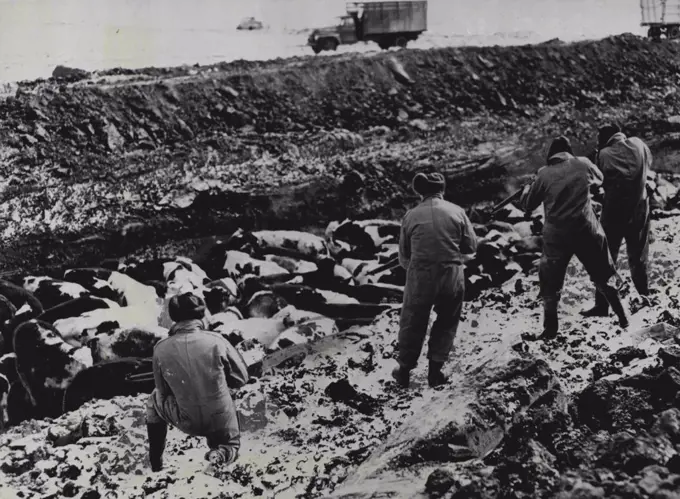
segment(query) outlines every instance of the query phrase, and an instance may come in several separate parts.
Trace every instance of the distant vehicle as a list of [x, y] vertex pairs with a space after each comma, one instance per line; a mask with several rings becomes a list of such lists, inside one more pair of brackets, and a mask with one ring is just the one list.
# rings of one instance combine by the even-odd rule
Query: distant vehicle
[[335, 26], [321, 28], [313, 30], [308, 39], [308, 44], [313, 50], [317, 54], [325, 50], [336, 50], [339, 45], [356, 43], [360, 41], [375, 41], [381, 49], [388, 49], [393, 46], [406, 47], [409, 41], [415, 41], [421, 33], [427, 30], [427, 0], [401, 0], [399, 1], [378, 1], [348, 2], [346, 6], [347, 15], [340, 17], [340, 23]]
[[660, 40], [663, 35], [667, 39], [675, 39], [680, 38], [680, 0], [641, 0], [642, 21], [640, 26], [648, 26], [648, 37], [655, 40]]
[[263, 23], [257, 20], [253, 17], [249, 17], [242, 20], [237, 27], [238, 30], [258, 30], [263, 29]]

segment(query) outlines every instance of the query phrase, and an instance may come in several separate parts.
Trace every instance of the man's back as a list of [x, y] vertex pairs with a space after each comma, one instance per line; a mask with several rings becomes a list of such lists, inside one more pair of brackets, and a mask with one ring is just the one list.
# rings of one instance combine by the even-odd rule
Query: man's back
[[528, 211], [532, 211], [544, 202], [546, 228], [579, 228], [588, 223], [592, 223], [596, 221], [590, 198], [590, 187], [594, 184], [598, 184], [601, 180], [601, 174], [594, 165], [587, 158], [575, 157], [567, 153], [558, 153], [550, 158], [547, 165], [538, 171], [537, 176], [528, 193], [523, 197], [522, 202]]
[[247, 368], [239, 356], [230, 354], [231, 345], [218, 334], [194, 328], [188, 332], [180, 330], [171, 336], [159, 342], [155, 347], [153, 361], [157, 387], [161, 399], [171, 394], [175, 397], [180, 412], [179, 419], [186, 422], [184, 431], [196, 434], [217, 430], [231, 422], [231, 416], [226, 413], [228, 408], [232, 406], [229, 387], [236, 388], [244, 385], [248, 380]]
[[647, 199], [646, 186], [647, 172], [652, 162], [652, 156], [649, 149], [643, 141], [636, 137], [627, 138], [623, 133], [615, 133], [599, 154], [599, 165], [604, 176], [604, 183], [605, 195], [603, 207], [603, 217], [608, 218], [612, 217], [628, 219], [638, 206]]
[[470, 222], [464, 211], [461, 207], [437, 197], [432, 197], [425, 200], [407, 213], [403, 220], [401, 239], [404, 247], [405, 259], [413, 262], [426, 263], [463, 263], [462, 255], [473, 253], [476, 249], [477, 241]]

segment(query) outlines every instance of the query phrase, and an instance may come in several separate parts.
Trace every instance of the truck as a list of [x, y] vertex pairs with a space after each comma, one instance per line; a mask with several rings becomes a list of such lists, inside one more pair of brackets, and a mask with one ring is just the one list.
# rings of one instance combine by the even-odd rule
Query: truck
[[313, 30], [308, 39], [308, 44], [316, 55], [322, 51], [335, 51], [339, 45], [352, 44], [362, 41], [367, 42], [372, 41], [378, 44], [381, 49], [386, 50], [393, 46], [405, 48], [409, 41], [415, 41], [421, 33], [427, 30], [427, 0], [400, 0], [398, 1], [379, 1], [347, 2], [346, 7], [347, 15], [340, 16], [340, 23], [335, 26], [321, 28]]
[[648, 31], [647, 36], [654, 40], [660, 40], [663, 36], [667, 39], [675, 39], [680, 38], [680, 0], [641, 0], [642, 21], [640, 26], [648, 27]]

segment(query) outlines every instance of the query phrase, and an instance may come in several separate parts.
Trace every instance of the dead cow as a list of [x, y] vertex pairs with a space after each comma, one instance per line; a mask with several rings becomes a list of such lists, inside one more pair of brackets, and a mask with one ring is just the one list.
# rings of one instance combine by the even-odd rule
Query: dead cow
[[16, 357], [18, 375], [37, 413], [44, 417], [58, 417], [62, 412], [62, 401], [64, 393], [76, 374], [86, 368], [92, 366], [92, 359], [89, 349], [70, 346], [61, 337], [56, 329], [51, 325], [42, 321], [32, 320], [19, 325], [14, 336], [14, 346]]
[[89, 340], [87, 344], [91, 351], [93, 361], [96, 365], [103, 361], [110, 361], [117, 360], [129, 357], [152, 357], [154, 346], [161, 340], [168, 336], [168, 329], [160, 327], [148, 327], [144, 328], [136, 327], [125, 329], [117, 329], [100, 334]]
[[45, 309], [51, 308], [73, 299], [89, 294], [88, 290], [80, 284], [51, 278], [44, 276], [37, 277], [35, 276], [29, 276], [23, 279], [23, 287], [32, 293], [38, 298]]

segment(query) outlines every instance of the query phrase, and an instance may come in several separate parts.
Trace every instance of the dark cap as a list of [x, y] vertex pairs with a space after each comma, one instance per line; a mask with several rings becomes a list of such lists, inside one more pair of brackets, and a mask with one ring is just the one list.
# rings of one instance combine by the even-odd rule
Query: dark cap
[[183, 294], [173, 296], [168, 303], [168, 311], [171, 321], [178, 322], [197, 319], [200, 320], [204, 318], [206, 308], [203, 299], [191, 293], [188, 292]]
[[548, 159], [557, 154], [565, 152], [570, 154], [574, 154], [573, 153], [570, 141], [567, 137], [562, 135], [554, 139], [550, 146], [547, 157]]
[[605, 147], [610, 139], [617, 133], [621, 133], [621, 128], [615, 124], [608, 124], [601, 127], [598, 131], [598, 145], [600, 150]]
[[422, 196], [426, 196], [443, 193], [445, 189], [445, 178], [440, 173], [418, 173], [413, 177], [412, 185], [413, 191]]

